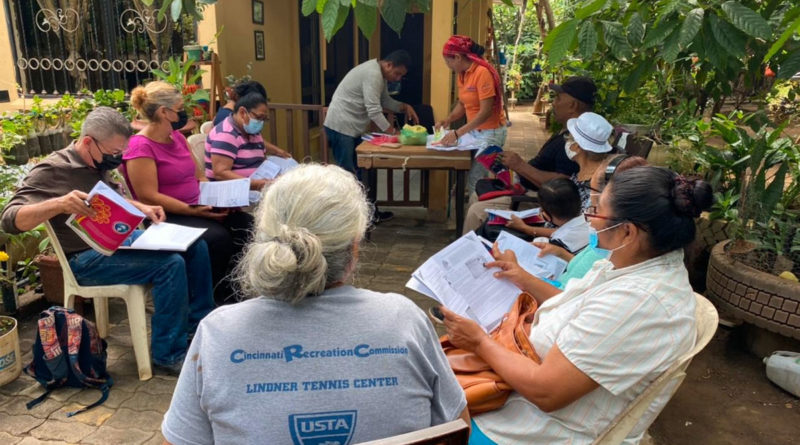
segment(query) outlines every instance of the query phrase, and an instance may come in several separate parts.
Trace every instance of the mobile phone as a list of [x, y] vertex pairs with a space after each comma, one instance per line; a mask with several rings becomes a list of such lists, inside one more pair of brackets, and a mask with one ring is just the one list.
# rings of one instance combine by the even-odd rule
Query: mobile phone
[[445, 317], [438, 306], [434, 306], [429, 309], [429, 314], [434, 320], [435, 321], [439, 322], [443, 322]]

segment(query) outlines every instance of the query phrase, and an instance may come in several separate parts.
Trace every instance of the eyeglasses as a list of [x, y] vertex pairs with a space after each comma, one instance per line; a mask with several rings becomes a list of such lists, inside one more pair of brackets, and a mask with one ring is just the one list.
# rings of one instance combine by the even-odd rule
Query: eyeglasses
[[590, 222], [590, 218], [602, 219], [606, 220], [613, 221], [617, 220], [617, 218], [608, 216], [601, 215], [597, 213], [597, 206], [589, 206], [584, 213], [584, 216], [587, 222]]
[[103, 147], [104, 147], [95, 137], [91, 136], [90, 136], [93, 141], [94, 141], [96, 146], [97, 146], [99, 151], [103, 154], [108, 154], [113, 156], [117, 156], [121, 155], [125, 152], [125, 148], [117, 149], [110, 152], [104, 150]]

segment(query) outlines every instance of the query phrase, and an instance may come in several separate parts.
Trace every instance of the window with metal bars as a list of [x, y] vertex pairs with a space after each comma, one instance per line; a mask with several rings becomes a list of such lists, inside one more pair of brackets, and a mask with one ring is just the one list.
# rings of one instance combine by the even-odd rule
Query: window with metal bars
[[183, 45], [196, 38], [196, 25], [186, 14], [177, 22], [173, 22], [168, 14], [160, 20], [157, 16], [158, 0], [150, 8], [138, 0], [32, 0], [26, 1], [4, 0], [8, 23], [11, 27], [12, 47], [18, 83], [23, 94], [47, 96], [78, 92], [82, 90], [117, 89], [128, 91], [152, 77], [151, 70], [165, 67], [165, 61], [173, 56], [181, 58]]

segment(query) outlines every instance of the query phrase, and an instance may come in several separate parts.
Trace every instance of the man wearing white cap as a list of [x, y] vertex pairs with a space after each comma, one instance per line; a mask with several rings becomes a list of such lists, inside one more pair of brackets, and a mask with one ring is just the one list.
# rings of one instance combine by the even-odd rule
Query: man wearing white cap
[[[567, 177], [578, 171], [578, 165], [566, 156], [564, 149], [567, 130], [565, 129], [549, 138], [543, 145], [536, 156], [526, 163], [517, 153], [505, 151], [499, 158], [504, 165], [519, 175], [521, 184], [528, 190], [535, 191], [543, 183], [540, 172], [548, 172], [555, 173], [559, 176]], [[591, 78], [578, 76], [569, 78], [560, 85], [550, 84], [550, 89], [556, 93], [552, 105], [554, 119], [564, 127], [569, 119], [578, 117], [585, 112], [591, 111], [595, 101], [595, 96], [597, 89]], [[511, 204], [511, 197], [505, 196], [483, 201], [478, 201], [477, 195], [472, 195], [464, 224], [464, 233], [474, 230], [484, 222], [487, 216], [485, 209], [495, 208], [502, 209], [508, 209]]]

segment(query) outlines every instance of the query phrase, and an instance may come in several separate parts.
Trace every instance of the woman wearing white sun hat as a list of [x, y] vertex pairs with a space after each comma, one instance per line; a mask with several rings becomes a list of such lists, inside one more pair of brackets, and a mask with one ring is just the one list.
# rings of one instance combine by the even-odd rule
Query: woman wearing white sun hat
[[[608, 141], [613, 129], [610, 123], [603, 117], [593, 112], [584, 112], [577, 118], [569, 119], [566, 124], [569, 134], [565, 136], [565, 149], [567, 157], [579, 165], [579, 171], [573, 174], [570, 178], [578, 187], [580, 193], [583, 212], [590, 206], [590, 200], [591, 192], [590, 181], [596, 170], [603, 165], [607, 157], [616, 151]], [[527, 233], [526, 224], [519, 218], [512, 216], [512, 220], [507, 223], [506, 227]], [[563, 176], [559, 173], [539, 171], [542, 177], [542, 183]], [[555, 229], [544, 227], [537, 227], [535, 236], [550, 236]]]

